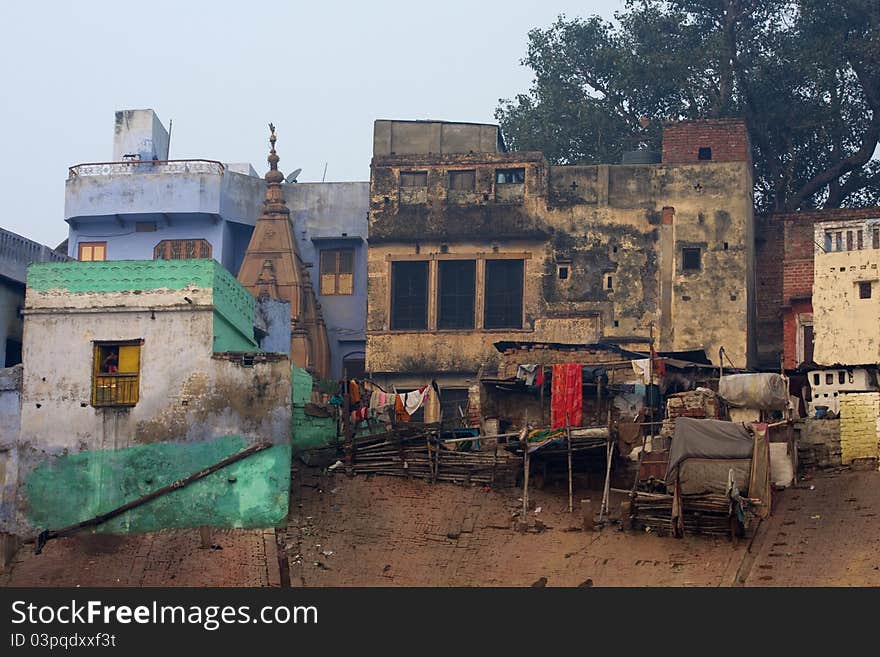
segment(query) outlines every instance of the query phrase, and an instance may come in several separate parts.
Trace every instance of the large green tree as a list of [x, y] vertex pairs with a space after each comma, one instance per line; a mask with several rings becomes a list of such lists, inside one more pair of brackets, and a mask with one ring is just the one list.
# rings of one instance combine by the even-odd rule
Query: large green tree
[[629, 0], [611, 23], [597, 16], [572, 19], [561, 17], [549, 28], [531, 30], [524, 65], [535, 71], [532, 88], [510, 100], [501, 100], [496, 115], [511, 146], [519, 150], [542, 150], [553, 163], [613, 162], [640, 143], [659, 146], [662, 121], [733, 116], [745, 118], [752, 141], [756, 171], [756, 204], [765, 211], [880, 204], [880, 161], [878, 157], [880, 117], [880, 0]]

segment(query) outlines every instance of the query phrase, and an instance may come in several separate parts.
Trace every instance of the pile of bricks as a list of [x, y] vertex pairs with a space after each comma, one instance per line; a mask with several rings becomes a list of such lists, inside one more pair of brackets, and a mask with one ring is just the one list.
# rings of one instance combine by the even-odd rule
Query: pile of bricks
[[701, 419], [719, 419], [720, 413], [717, 395], [711, 390], [704, 388], [699, 388], [695, 390], [679, 393], [667, 397], [666, 416], [663, 422], [659, 436], [662, 446], [667, 446], [671, 440], [675, 430], [675, 419], [679, 417], [687, 417]]

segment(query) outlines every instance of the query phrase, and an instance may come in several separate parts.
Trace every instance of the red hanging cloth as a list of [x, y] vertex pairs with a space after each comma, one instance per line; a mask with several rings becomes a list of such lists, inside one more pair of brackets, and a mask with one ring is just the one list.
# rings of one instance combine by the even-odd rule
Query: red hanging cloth
[[580, 426], [582, 418], [582, 366], [578, 364], [561, 364], [553, 365], [552, 376], [551, 407], [551, 430], [567, 426]]

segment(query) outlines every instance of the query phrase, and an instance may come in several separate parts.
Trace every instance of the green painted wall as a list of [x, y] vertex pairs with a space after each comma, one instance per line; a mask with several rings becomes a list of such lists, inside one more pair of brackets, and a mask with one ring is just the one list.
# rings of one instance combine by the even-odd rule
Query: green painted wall
[[130, 290], [179, 289], [192, 285], [203, 288], [210, 288], [214, 286], [216, 261], [204, 259], [182, 260], [150, 260], [138, 261], [130, 260], [91, 262], [72, 261], [68, 262], [31, 264], [27, 269], [27, 287], [38, 291], [65, 290], [74, 293], [101, 292], [117, 292]]
[[[195, 443], [159, 443], [116, 450], [88, 451], [60, 456], [37, 467], [26, 478], [24, 488], [26, 516], [35, 527], [53, 529], [91, 518], [209, 466], [247, 447], [249, 442], [239, 436], [228, 436], [210, 441]], [[224, 468], [182, 489], [177, 490], [130, 511], [100, 526], [99, 533], [130, 533], [152, 531], [166, 528], [208, 525], [220, 527], [266, 528], [281, 523], [288, 513], [291, 452], [289, 444], [279, 444]]]
[[191, 286], [212, 290], [214, 310], [214, 352], [233, 351], [260, 351], [252, 333], [256, 299], [219, 263], [212, 259], [185, 259], [177, 260], [79, 262], [41, 263], [28, 267], [27, 286], [37, 291], [64, 290], [74, 294], [166, 289], [176, 290]]
[[253, 332], [253, 325], [255, 314], [255, 299], [222, 265], [211, 259], [214, 267], [213, 288], [213, 304], [215, 309], [214, 334], [214, 351], [259, 351]]
[[325, 447], [336, 444], [337, 438], [337, 424], [335, 418], [317, 418], [305, 414], [305, 405], [311, 401], [311, 397], [313, 382], [311, 375], [303, 369], [296, 367], [292, 367], [291, 374], [292, 422], [292, 442], [294, 452], [304, 451]]
[[228, 321], [225, 316], [215, 311], [213, 315], [213, 350], [215, 353], [224, 352], [256, 352], [261, 351], [258, 346], [255, 340], [245, 335]]

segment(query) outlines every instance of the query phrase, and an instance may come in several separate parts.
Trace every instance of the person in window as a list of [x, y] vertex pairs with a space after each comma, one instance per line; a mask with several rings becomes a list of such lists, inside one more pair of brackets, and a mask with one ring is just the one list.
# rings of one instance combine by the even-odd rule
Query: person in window
[[107, 373], [113, 374], [118, 372], [118, 354], [115, 352], [111, 352], [103, 361], [101, 367], [102, 372]]

